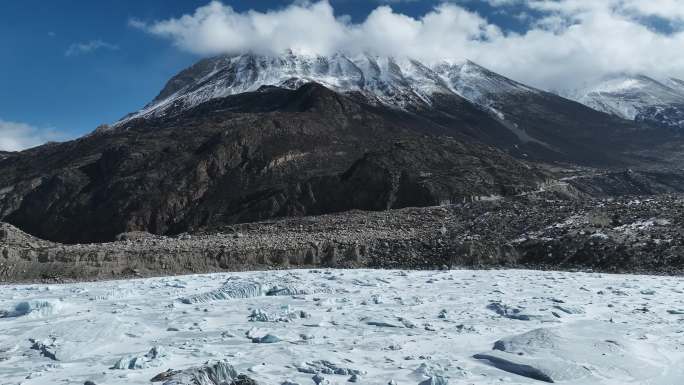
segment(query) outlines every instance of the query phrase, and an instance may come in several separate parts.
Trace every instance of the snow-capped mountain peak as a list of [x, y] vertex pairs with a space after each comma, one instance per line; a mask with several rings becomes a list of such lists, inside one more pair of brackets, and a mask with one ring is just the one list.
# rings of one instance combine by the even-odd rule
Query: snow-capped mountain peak
[[307, 82], [316, 82], [341, 93], [356, 92], [362, 94], [371, 102], [402, 109], [409, 109], [419, 106], [430, 106], [434, 94], [455, 94], [476, 104], [488, 106], [495, 96], [519, 92], [533, 92], [537, 91], [492, 72], [470, 61], [450, 62], [426, 64], [412, 58], [386, 57], [368, 54], [350, 55], [339, 53], [327, 56], [305, 54], [288, 51], [281, 55], [275, 56], [251, 54], [225, 55], [202, 60], [172, 78], [156, 98], [141, 110], [122, 119], [118, 124], [137, 118], [147, 118], [165, 115], [172, 111], [186, 110], [209, 100], [247, 92], [257, 91], [261, 86], [277, 86], [285, 88], [296, 88]]
[[307, 82], [316, 82], [339, 92], [359, 92], [381, 103], [402, 108], [410, 104], [429, 103], [431, 94], [453, 92], [444, 79], [427, 66], [418, 61], [406, 58], [381, 57], [367, 54], [351, 56], [339, 53], [328, 56], [323, 56], [300, 54], [290, 51], [283, 55], [275, 56], [248, 54], [230, 56], [226, 55], [203, 60], [175, 76], [152, 102], [136, 113], [129, 115], [124, 121], [134, 118], [160, 116], [172, 109], [188, 109], [212, 99], [247, 92], [255, 91], [266, 85], [293, 88]]
[[684, 127], [684, 82], [677, 79], [668, 79], [665, 83], [644, 75], [619, 74], [607, 77], [598, 82], [574, 91], [566, 95], [570, 98], [597, 110], [630, 120], [644, 121], [676, 128]]

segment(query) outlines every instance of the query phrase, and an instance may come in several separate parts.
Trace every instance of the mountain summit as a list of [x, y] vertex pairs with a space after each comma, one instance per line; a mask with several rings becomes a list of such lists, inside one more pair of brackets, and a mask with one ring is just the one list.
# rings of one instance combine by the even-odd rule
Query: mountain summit
[[[382, 57], [366, 54], [352, 56], [339, 53], [328, 56], [299, 55], [289, 51], [281, 56], [269, 56], [252, 54], [226, 55], [203, 60], [183, 71], [171, 79], [157, 97], [143, 109], [129, 116], [125, 120], [141, 117], [158, 116], [191, 108], [209, 100], [247, 92], [253, 92], [264, 86], [274, 86], [291, 89], [295, 89], [308, 82], [316, 82], [337, 92], [362, 94], [369, 101], [399, 108], [411, 108], [419, 106], [430, 105], [433, 95], [458, 93], [448, 77], [449, 73], [440, 73], [430, 66], [409, 58]], [[440, 65], [440, 69], [453, 68]]]

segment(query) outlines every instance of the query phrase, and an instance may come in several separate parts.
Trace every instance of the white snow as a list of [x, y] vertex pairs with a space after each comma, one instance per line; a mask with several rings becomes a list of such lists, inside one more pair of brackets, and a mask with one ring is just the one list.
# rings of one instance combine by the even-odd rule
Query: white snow
[[370, 104], [381, 104], [393, 108], [411, 111], [432, 106], [436, 96], [447, 95], [461, 97], [471, 102], [498, 120], [523, 142], [534, 142], [550, 148], [548, 144], [532, 137], [521, 127], [511, 121], [501, 109], [507, 105], [509, 98], [531, 93], [536, 95], [540, 91], [494, 73], [470, 61], [425, 63], [406, 57], [386, 57], [368, 54], [350, 55], [339, 53], [325, 56], [289, 52], [276, 56], [248, 54], [214, 57], [201, 65], [190, 67], [190, 75], [172, 79], [169, 84], [175, 92], [166, 92], [139, 111], [124, 118], [107, 129], [114, 129], [135, 118], [156, 118], [192, 108], [210, 100], [248, 92], [255, 92], [265, 86], [275, 86], [291, 89], [295, 89], [309, 82], [315, 82], [340, 93], [357, 93], [363, 95]]
[[[263, 384], [313, 384], [314, 375], [321, 383], [344, 384], [353, 376], [361, 383], [370, 384], [518, 384], [536, 384], [548, 377], [559, 384], [679, 384], [684, 375], [684, 277], [506, 270], [472, 271], [296, 270], [216, 274], [62, 285], [0, 285], [0, 309], [13, 314], [0, 318], [0, 385], [81, 384], [90, 379], [97, 384], [149, 384], [152, 377], [168, 369], [181, 370], [201, 367], [207, 362], [225, 362]], [[59, 311], [43, 311], [45, 303], [59, 304]], [[203, 297], [204, 301], [185, 303], [180, 299]]]
[[248, 92], [256, 91], [263, 86], [278, 86], [286, 88], [295, 88], [306, 82], [316, 82], [339, 92], [360, 92], [372, 99], [388, 105], [401, 108], [409, 104], [430, 103], [430, 96], [434, 93], [447, 93], [452, 92], [441, 78], [429, 68], [418, 62], [407, 58], [380, 57], [368, 54], [351, 56], [338, 53], [330, 56], [323, 56], [289, 53], [279, 56], [266, 56], [247, 54], [235, 56], [221, 56], [213, 59], [213, 65], [206, 68], [207, 72], [195, 80], [187, 83], [178, 91], [162, 100], [156, 100], [146, 107], [117, 123], [117, 125], [135, 118], [161, 116], [172, 108], [188, 109], [212, 99]]
[[[488, 108], [494, 108], [499, 98], [524, 93], [538, 93], [539, 91], [514, 81], [492, 72], [482, 67], [471, 61], [465, 61], [458, 63], [452, 63], [444, 62], [434, 66], [434, 70], [448, 83], [452, 90], [468, 100], [478, 105]], [[495, 108], [495, 112], [499, 113]]]

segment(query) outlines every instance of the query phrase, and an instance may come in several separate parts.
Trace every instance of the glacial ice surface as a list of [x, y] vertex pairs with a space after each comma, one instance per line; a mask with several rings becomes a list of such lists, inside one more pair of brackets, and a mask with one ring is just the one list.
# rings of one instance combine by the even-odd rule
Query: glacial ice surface
[[227, 273], [57, 285], [0, 285], [0, 385], [82, 384], [88, 381], [106, 385], [147, 384], [157, 375], [161, 384], [199, 383], [212, 385], [224, 382], [271, 384], [343, 384], [353, 381], [363, 384], [538, 384], [550, 381], [561, 384], [680, 384], [684, 374], [684, 278], [517, 270], [390, 271], [386, 270], [295, 270], [282, 271]]

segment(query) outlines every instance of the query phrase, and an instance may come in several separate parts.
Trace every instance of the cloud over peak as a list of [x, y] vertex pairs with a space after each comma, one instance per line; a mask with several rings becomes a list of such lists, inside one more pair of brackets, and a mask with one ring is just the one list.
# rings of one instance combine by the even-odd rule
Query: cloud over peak
[[444, 42], [440, 34], [448, 30], [451, 37], [457, 37], [461, 40], [485, 37], [489, 34], [500, 34], [498, 27], [488, 25], [484, 19], [457, 6], [441, 5], [422, 17], [416, 18], [394, 12], [390, 6], [382, 5], [373, 10], [361, 24], [351, 24], [346, 16], [336, 16], [333, 7], [328, 1], [308, 2], [297, 2], [285, 8], [266, 12], [251, 11], [240, 13], [218, 1], [212, 1], [208, 5], [200, 7], [192, 14], [166, 20], [148, 23], [135, 19], [129, 21], [130, 25], [161, 37], [168, 38], [181, 49], [202, 55], [251, 51], [259, 53], [279, 53], [289, 49], [315, 54], [325, 55], [335, 52], [372, 51], [379, 54], [408, 55], [423, 57], [431, 51], [436, 51], [434, 45], [430, 47], [421, 47], [427, 40], [439, 45]]
[[[306, 53], [326, 55], [335, 52], [371, 52], [379, 55], [408, 56], [429, 62], [445, 59], [457, 60], [470, 59], [505, 75], [547, 89], [571, 88], [579, 83], [616, 72], [637, 72], [659, 77], [673, 76], [684, 77], [684, 56], [680, 52], [684, 44], [684, 9], [678, 0], [601, 0], [488, 0], [489, 4], [505, 11], [511, 7], [536, 15], [527, 31], [520, 33], [506, 32], [479, 14], [470, 11], [456, 2], [442, 3], [424, 15], [412, 16], [395, 12], [390, 5], [379, 5], [360, 23], [351, 23], [348, 17], [335, 14], [333, 6], [325, 0], [314, 2], [298, 1], [284, 8], [262, 12], [253, 11], [239, 12], [218, 1], [213, 1], [189, 14], [166, 20], [150, 22], [131, 20], [130, 24], [151, 34], [171, 40], [180, 49], [202, 55], [248, 52], [275, 54], [291, 49]], [[650, 16], [671, 24], [672, 31], [665, 33], [644, 22]]]

